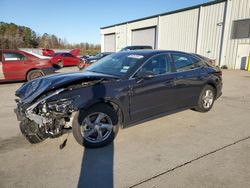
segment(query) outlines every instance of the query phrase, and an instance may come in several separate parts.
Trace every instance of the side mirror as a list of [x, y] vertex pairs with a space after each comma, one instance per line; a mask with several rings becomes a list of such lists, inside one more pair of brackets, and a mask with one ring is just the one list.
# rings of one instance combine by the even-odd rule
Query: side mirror
[[147, 72], [139, 72], [136, 76], [136, 77], [138, 80], [138, 82], [141, 82], [143, 80], [149, 80], [153, 78], [154, 78], [154, 73], [149, 71], [145, 71]]

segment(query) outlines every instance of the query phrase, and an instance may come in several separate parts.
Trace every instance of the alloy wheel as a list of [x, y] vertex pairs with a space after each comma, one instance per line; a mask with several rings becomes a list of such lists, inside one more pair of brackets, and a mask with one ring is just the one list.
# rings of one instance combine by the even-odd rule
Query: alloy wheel
[[213, 91], [211, 90], [206, 90], [203, 95], [202, 100], [203, 107], [206, 109], [209, 109], [213, 103], [214, 97]]
[[113, 125], [111, 119], [107, 114], [100, 112], [96, 112], [91, 114], [90, 114], [84, 118], [84, 119], [80, 127], [82, 136], [88, 141], [92, 143], [99, 143], [105, 141], [113, 131]]

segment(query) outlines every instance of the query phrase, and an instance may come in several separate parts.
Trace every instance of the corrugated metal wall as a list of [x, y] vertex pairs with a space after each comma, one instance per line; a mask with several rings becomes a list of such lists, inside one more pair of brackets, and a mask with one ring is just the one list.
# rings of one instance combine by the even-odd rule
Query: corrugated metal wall
[[204, 7], [200, 7], [200, 17], [199, 26], [198, 30], [199, 30], [197, 42], [197, 53], [210, 58], [212, 59], [216, 59], [217, 63], [218, 63], [220, 56], [221, 40], [222, 38], [224, 13], [225, 3], [223, 2], [224, 3], [220, 3]]
[[158, 38], [159, 36], [158, 45], [158, 49], [180, 50], [182, 51], [191, 52], [195, 52], [196, 46], [197, 29], [198, 25], [198, 17], [199, 9], [194, 9], [192, 10], [186, 11], [159, 17], [159, 31]]
[[156, 34], [156, 45], [158, 49], [179, 50], [189, 52], [195, 52], [213, 59], [216, 59], [218, 65], [227, 65], [229, 68], [234, 69], [236, 64], [238, 44], [250, 44], [250, 39], [231, 39], [233, 21], [236, 20], [250, 18], [250, 0], [226, 0], [223, 2], [215, 2], [209, 5], [199, 6], [195, 8], [169, 14], [161, 15], [124, 24], [103, 29], [101, 29], [102, 39], [102, 47], [104, 46], [103, 41], [104, 43], [103, 37], [104, 35], [115, 31], [117, 35], [116, 39], [117, 41], [116, 51], [119, 51], [123, 47], [131, 44], [131, 34], [132, 30], [155, 26], [157, 31]]
[[243, 19], [250, 18], [250, 0], [229, 0], [231, 1], [227, 1], [227, 12], [226, 17], [225, 28], [222, 51], [221, 65], [227, 65], [230, 69], [234, 69], [236, 64], [237, 54], [238, 45], [241, 44], [250, 44], [250, 38], [246, 39], [233, 39], [231, 38], [232, 34], [233, 21]]
[[124, 25], [120, 25], [116, 27], [116, 42], [117, 40], [116, 50], [118, 51], [124, 47], [125, 45], [126, 47], [127, 41], [127, 27], [125, 23]]

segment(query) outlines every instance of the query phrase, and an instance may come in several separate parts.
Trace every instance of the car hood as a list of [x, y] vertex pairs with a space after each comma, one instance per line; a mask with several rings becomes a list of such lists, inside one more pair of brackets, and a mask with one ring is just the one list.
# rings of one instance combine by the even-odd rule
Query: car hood
[[15, 95], [20, 98], [22, 103], [26, 104], [27, 103], [31, 103], [31, 102], [42, 94], [46, 93], [46, 92], [66, 87], [70, 85], [79, 83], [82, 80], [89, 78], [92, 79], [110, 79], [119, 78], [114, 76], [100, 73], [97, 73], [85, 71], [83, 72], [78, 72], [64, 73], [46, 76], [35, 79], [24, 84], [16, 91]]

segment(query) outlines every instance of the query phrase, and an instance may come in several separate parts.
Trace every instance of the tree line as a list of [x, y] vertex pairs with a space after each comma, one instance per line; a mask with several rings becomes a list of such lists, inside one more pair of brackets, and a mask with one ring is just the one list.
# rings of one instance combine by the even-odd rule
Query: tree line
[[27, 48], [39, 48], [60, 49], [72, 49], [77, 48], [81, 51], [80, 52], [81, 55], [85, 54], [89, 54], [91, 55], [95, 54], [100, 51], [100, 46], [98, 43], [98, 45], [86, 43], [72, 44], [68, 43], [66, 39], [62, 39], [53, 34], [44, 33], [43, 35], [39, 35], [34, 31], [30, 28], [25, 26], [20, 26], [13, 23], [10, 23], [0, 22], [0, 48], [8, 49]]

